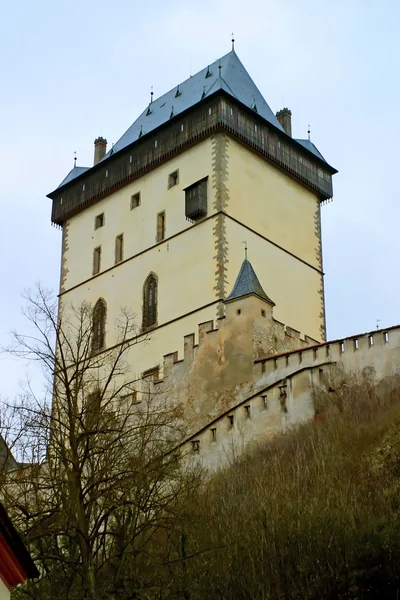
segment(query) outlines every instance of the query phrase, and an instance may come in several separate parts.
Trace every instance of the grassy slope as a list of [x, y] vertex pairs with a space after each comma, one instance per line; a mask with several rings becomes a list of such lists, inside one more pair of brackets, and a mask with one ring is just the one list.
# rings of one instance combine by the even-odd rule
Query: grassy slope
[[399, 599], [400, 595], [400, 380], [394, 377], [375, 385], [370, 377], [344, 377], [338, 374], [331, 393], [318, 392], [315, 399], [319, 414], [317, 419], [248, 454], [213, 479], [199, 497], [187, 528], [189, 554], [201, 551], [190, 563], [189, 573], [185, 565], [185, 596], [193, 598], [258, 599], [296, 598], [300, 599], [367, 598]]

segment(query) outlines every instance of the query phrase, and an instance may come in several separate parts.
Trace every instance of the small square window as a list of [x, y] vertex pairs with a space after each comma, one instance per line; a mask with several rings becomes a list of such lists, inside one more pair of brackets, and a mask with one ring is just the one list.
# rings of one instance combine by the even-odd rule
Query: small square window
[[240, 315], [241, 313], [241, 309], [237, 309], [237, 315]]
[[131, 196], [130, 209], [132, 210], [137, 207], [140, 206], [141, 202], [140, 192], [137, 193]]
[[95, 217], [95, 230], [99, 228], [104, 226], [104, 221], [105, 223], [104, 217], [104, 213], [101, 213], [101, 214]]
[[176, 171], [170, 174], [168, 178], [168, 189], [175, 186], [179, 183], [179, 172], [177, 169]]

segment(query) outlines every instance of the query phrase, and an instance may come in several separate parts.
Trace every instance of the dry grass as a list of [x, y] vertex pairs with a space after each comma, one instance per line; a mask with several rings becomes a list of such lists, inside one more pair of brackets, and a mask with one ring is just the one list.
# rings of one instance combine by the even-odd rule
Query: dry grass
[[400, 422], [400, 378], [394, 376], [376, 385], [372, 373], [349, 376], [339, 372], [330, 384], [331, 392], [316, 391], [315, 399], [319, 415], [314, 422], [303, 426], [246, 456], [213, 479], [198, 500], [186, 532], [191, 552], [214, 548], [197, 556], [190, 564], [190, 576], [186, 576], [186, 597], [194, 598], [249, 599], [392, 598], [397, 600], [400, 596], [400, 514], [399, 510], [400, 438], [396, 424]]

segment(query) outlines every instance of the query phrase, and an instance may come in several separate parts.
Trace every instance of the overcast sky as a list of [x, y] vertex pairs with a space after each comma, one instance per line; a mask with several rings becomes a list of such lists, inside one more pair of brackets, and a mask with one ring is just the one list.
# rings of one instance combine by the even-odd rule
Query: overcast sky
[[[51, 201], [46, 198], [73, 166], [73, 152], [77, 151], [78, 165], [91, 166], [93, 159], [93, 139], [100, 134], [115, 143], [149, 102], [151, 85], [157, 97], [230, 50], [232, 30], [236, 37], [236, 52], [274, 112], [287, 105], [293, 112], [293, 137], [305, 137], [310, 123], [312, 141], [339, 172], [334, 178], [334, 201], [323, 207], [323, 240], [328, 338], [336, 338], [376, 328], [377, 318], [381, 327], [399, 323], [399, 236], [398, 146], [400, 94], [400, 39], [399, 32], [400, 2], [396, 0], [336, 0], [331, 2], [318, 0], [215, 0], [189, 1], [83, 0], [76, 2], [61, 0], [21, 0], [0, 3], [1, 109], [0, 169], [1, 245], [0, 345], [7, 342], [9, 329], [23, 330], [25, 324], [20, 312], [22, 290], [40, 281], [50, 288], [58, 289], [61, 233], [50, 225]], [[25, 366], [3, 358], [0, 362], [0, 396], [14, 393], [18, 380], [24, 377]]]

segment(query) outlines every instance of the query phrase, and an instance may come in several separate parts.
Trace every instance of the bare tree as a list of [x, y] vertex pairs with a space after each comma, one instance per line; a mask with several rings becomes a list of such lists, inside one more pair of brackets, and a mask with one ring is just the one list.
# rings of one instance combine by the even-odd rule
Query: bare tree
[[109, 348], [99, 347], [92, 307], [86, 303], [78, 307], [68, 306], [58, 312], [57, 302], [49, 292], [39, 287], [35, 293], [27, 296], [26, 314], [32, 333], [28, 335], [13, 334], [14, 342], [9, 350], [13, 355], [42, 365], [50, 389], [46, 398], [39, 398], [31, 389], [14, 403], [2, 403], [3, 436], [11, 443], [20, 464], [17, 469], [2, 468], [1, 481], [2, 499], [25, 537], [41, 574], [40, 580], [29, 584], [16, 593], [34, 598], [161, 598], [170, 552], [171, 540], [180, 535], [180, 507], [183, 498], [196, 485], [198, 474], [181, 470], [179, 458], [174, 450], [182, 437], [179, 412], [165, 397], [157, 396], [130, 372], [128, 356], [132, 346], [140, 343], [133, 316], [124, 310], [116, 323], [112, 324], [115, 344]]

